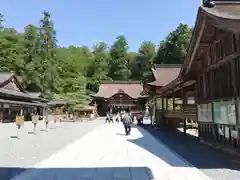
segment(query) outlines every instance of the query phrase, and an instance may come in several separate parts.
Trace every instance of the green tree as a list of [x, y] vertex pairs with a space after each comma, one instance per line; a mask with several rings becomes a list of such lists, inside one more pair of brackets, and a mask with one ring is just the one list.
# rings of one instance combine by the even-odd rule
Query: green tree
[[61, 64], [61, 68], [59, 70], [59, 76], [60, 76], [58, 85], [55, 91], [54, 98], [67, 100], [70, 104], [71, 108], [74, 108], [75, 106], [85, 104], [87, 99], [86, 92], [86, 79], [81, 73], [77, 67], [80, 67], [75, 65], [77, 65], [75, 59], [71, 59], [71, 61], [61, 61], [60, 66]]
[[109, 69], [108, 68], [109, 57], [108, 46], [104, 42], [100, 42], [102, 43], [96, 44], [93, 48], [92, 56], [91, 61], [91, 63], [88, 68], [87, 76], [89, 77], [88, 84], [88, 89], [89, 89], [96, 92], [97, 91], [99, 86], [102, 81], [108, 79], [108, 77], [107, 77]]
[[0, 71], [4, 72], [8, 72], [12, 71], [19, 75], [22, 68], [22, 54], [23, 56], [22, 49], [22, 37], [15, 29], [11, 28], [5, 28], [1, 31], [0, 32], [0, 63], [1, 61]]
[[162, 64], [160, 63], [167, 64], [182, 64], [184, 60], [187, 53], [188, 47], [191, 39], [192, 33], [192, 29], [187, 26], [189, 25], [185, 24], [180, 24], [174, 31], [170, 32], [166, 39], [161, 41], [160, 44], [157, 54], [155, 58], [155, 63], [158, 64]]
[[129, 60], [127, 54], [128, 46], [127, 41], [125, 37], [121, 35], [116, 38], [116, 40], [110, 49], [110, 53], [109, 70], [109, 77], [112, 77], [113, 80], [129, 80], [130, 75], [131, 77], [129, 66]]
[[153, 66], [153, 62], [156, 52], [155, 45], [150, 41], [144, 41], [141, 45], [138, 51], [137, 59], [137, 63], [139, 70], [140, 76], [140, 80], [145, 81], [146, 81], [149, 76], [152, 72], [151, 70]]
[[24, 40], [23, 43], [23, 66], [22, 70], [20, 74], [27, 90], [34, 92], [38, 92], [41, 91], [41, 87], [38, 70], [41, 68], [41, 60], [39, 56], [40, 50], [40, 36], [38, 27], [35, 26], [30, 24], [31, 25], [26, 26], [23, 35]]
[[42, 96], [46, 96], [51, 94], [51, 93], [55, 88], [58, 81], [58, 75], [57, 70], [58, 62], [56, 56], [56, 47], [57, 49], [56, 41], [57, 43], [56, 36], [56, 31], [54, 30], [54, 26], [52, 20], [51, 22], [51, 17], [50, 13], [45, 11], [44, 13], [43, 11], [43, 17], [40, 21], [40, 44], [41, 48], [40, 51], [41, 65], [38, 70], [40, 75], [40, 79], [41, 89]]
[[0, 14], [0, 29], [1, 31], [4, 27], [4, 23], [5, 21], [4, 16], [1, 12]]

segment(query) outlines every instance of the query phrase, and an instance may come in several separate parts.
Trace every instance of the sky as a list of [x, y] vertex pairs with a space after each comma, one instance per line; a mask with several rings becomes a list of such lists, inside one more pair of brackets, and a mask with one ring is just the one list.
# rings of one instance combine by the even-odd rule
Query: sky
[[151, 41], [157, 45], [163, 39], [181, 23], [185, 23], [190, 26], [194, 26], [197, 10], [202, 0], [0, 0], [0, 12], [4, 14], [6, 22], [5, 26], [14, 28], [20, 32], [23, 32], [25, 25], [32, 24], [38, 25], [40, 19], [43, 11], [47, 11], [51, 13], [57, 35], [58, 44], [66, 47], [70, 45], [79, 46], [88, 46], [90, 49], [95, 44], [102, 41], [110, 45], [113, 43], [118, 35], [124, 35], [127, 39], [130, 51], [136, 51], [144, 40]]

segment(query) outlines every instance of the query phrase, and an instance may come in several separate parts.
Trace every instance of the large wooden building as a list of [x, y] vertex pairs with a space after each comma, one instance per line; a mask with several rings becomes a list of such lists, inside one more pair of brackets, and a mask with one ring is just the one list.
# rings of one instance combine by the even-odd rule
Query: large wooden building
[[152, 81], [145, 84], [144, 85], [144, 90], [142, 94], [148, 95], [148, 102], [150, 113], [151, 120], [152, 124], [156, 122], [155, 119], [156, 121], [159, 117], [159, 112], [157, 111], [161, 110], [161, 100], [159, 104], [159, 102], [158, 97], [156, 93], [158, 89], [160, 89], [164, 87], [173, 80], [177, 78], [181, 69], [182, 65], [172, 64], [168, 65], [162, 64], [157, 64], [156, 63], [155, 68], [152, 69], [152, 73], [153, 77], [149, 79], [152, 79]]
[[[195, 107], [196, 111], [195, 115], [198, 125], [199, 137], [204, 140], [218, 143], [240, 149], [240, 122], [239, 118], [240, 108], [240, 82], [238, 78], [240, 74], [240, 3], [237, 1], [213, 1], [208, 7], [200, 6], [198, 10], [197, 16], [192, 38], [186, 59], [177, 78], [162, 88], [159, 88], [155, 93], [163, 99], [167, 99], [175, 97], [179, 97], [183, 99], [181, 111], [178, 115], [185, 119], [189, 114], [186, 110], [188, 97], [195, 97], [196, 106]], [[165, 112], [166, 106], [161, 108], [165, 111], [163, 119], [165, 119], [169, 112]], [[170, 112], [172, 116], [176, 110]]]
[[145, 110], [146, 96], [141, 95], [142, 90], [143, 92], [143, 87], [141, 83], [139, 82], [134, 82], [128, 81], [130, 82], [120, 81], [104, 81], [100, 86], [97, 94], [92, 95], [93, 100], [97, 105], [97, 107], [99, 115], [104, 115], [108, 112], [116, 113], [122, 110], [128, 109], [132, 112], [134, 113], [138, 113], [144, 110]]
[[17, 115], [23, 115], [25, 118], [25, 120], [31, 120], [31, 116], [30, 116], [33, 110], [33, 109], [37, 110], [40, 115], [44, 113], [46, 109], [46, 100], [40, 98], [32, 95], [25, 90], [15, 75], [11, 73], [0, 73], [0, 122], [14, 122]]

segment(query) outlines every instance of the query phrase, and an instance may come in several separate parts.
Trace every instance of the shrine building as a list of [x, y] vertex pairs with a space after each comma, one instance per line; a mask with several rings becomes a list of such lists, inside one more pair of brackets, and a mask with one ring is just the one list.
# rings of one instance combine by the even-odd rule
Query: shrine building
[[129, 110], [133, 113], [139, 113], [145, 110], [146, 96], [140, 94], [143, 90], [143, 87], [141, 83], [136, 81], [104, 81], [100, 86], [98, 92], [92, 96], [94, 102], [97, 106], [98, 114], [100, 115], [104, 115], [108, 112], [116, 113], [121, 111], [122, 110]]

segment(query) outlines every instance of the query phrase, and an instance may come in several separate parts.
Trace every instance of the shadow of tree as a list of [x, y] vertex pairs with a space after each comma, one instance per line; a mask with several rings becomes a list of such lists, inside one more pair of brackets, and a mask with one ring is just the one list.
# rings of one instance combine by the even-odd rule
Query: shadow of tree
[[161, 147], [162, 151], [159, 151], [151, 145], [147, 143], [147, 139], [150, 134], [154, 136], [157, 141], [161, 144], [165, 144], [168, 148], [172, 150], [176, 153], [181, 157], [194, 166], [200, 169], [229, 169], [239, 171], [240, 169], [240, 165], [234, 163], [235, 157], [229, 156], [205, 146], [200, 143], [197, 137], [191, 136], [185, 136], [182, 132], [165, 131], [161, 131], [151, 127], [146, 126], [137, 129], [142, 133], [143, 137], [135, 140], [128, 140], [131, 142], [147, 150], [160, 158], [164, 160], [168, 163], [173, 166], [182, 166], [182, 164], [173, 160], [171, 156], [169, 157], [166, 156], [166, 149]]
[[103, 167], [69, 168], [44, 168], [32, 169], [20, 168], [2, 167], [0, 170], [0, 174], [1, 180], [29, 180], [35, 179], [48, 180], [58, 180], [62, 179], [66, 180], [70, 179], [85, 180], [93, 179], [96, 180], [108, 180], [117, 179], [140, 180], [144, 180], [155, 179], [150, 168], [146, 167]]

